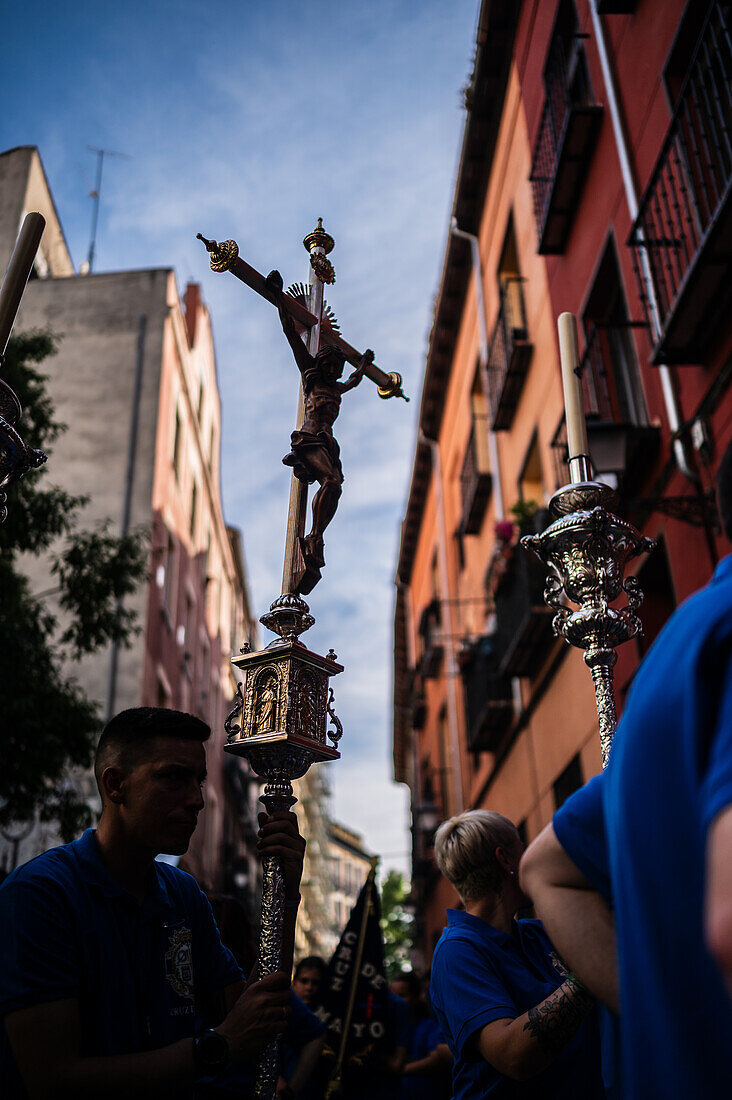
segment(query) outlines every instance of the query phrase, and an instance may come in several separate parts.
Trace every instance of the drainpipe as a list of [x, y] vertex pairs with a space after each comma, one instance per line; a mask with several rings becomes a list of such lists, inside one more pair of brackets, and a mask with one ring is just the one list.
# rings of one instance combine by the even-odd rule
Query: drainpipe
[[[596, 0], [590, 7], [609, 108], [621, 170], [626, 198], [631, 220], [635, 222], [639, 209], [638, 198], [625, 128], [610, 59], [610, 55], [602, 19], [596, 8]], [[683, 424], [683, 420], [670, 369], [665, 363], [658, 367], [666, 412], [673, 438], [673, 451], [678, 468], [687, 479], [696, 485], [701, 482], [698, 474], [689, 460], [684, 442], [678, 435]], [[654, 342], [658, 341], [662, 333], [659, 310], [646, 249], [640, 248], [640, 261], [647, 298]]]
[[[481, 383], [485, 397], [487, 408], [489, 399], [488, 356], [488, 345], [483, 276], [477, 236], [469, 232], [459, 229], [455, 216], [451, 220], [451, 233], [455, 236], [466, 240], [470, 243], [473, 274], [477, 305], [479, 332], [479, 364], [481, 376]], [[490, 428], [488, 434], [489, 451], [493, 475], [492, 493], [493, 497], [495, 519], [500, 522], [504, 517], [503, 499], [496, 433]]]
[[448, 687], [447, 693], [448, 715], [448, 722], [450, 733], [450, 752], [452, 759], [452, 770], [454, 807], [453, 814], [461, 813], [464, 807], [463, 796], [463, 783], [459, 733], [457, 692], [458, 688], [458, 673], [454, 650], [455, 631], [453, 602], [450, 598], [449, 576], [447, 558], [447, 540], [442, 477], [442, 469], [438, 442], [428, 438], [420, 426], [418, 437], [418, 442], [429, 446], [434, 477], [438, 520], [438, 558], [441, 586], [447, 611], [446, 668]]

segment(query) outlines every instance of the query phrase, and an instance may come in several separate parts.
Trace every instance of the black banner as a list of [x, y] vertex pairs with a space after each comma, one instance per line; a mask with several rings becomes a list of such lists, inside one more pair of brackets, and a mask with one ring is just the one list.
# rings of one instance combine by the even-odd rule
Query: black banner
[[[352, 911], [348, 922], [329, 964], [321, 993], [321, 1004], [315, 1011], [328, 1030], [326, 1039], [327, 1051], [338, 1076], [347, 1069], [351, 1071], [365, 1068], [372, 1055], [386, 1037], [387, 997], [388, 987], [384, 972], [384, 954], [380, 923], [380, 903], [373, 872], [371, 871]], [[343, 1045], [343, 1035], [348, 1025], [348, 1040]]]

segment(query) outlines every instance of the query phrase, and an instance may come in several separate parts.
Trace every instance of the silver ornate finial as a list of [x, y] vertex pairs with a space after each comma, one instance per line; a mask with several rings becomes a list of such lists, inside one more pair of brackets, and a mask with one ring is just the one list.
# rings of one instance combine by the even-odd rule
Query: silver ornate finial
[[[544, 596], [545, 602], [555, 610], [553, 630], [570, 644], [584, 650], [584, 659], [591, 672], [596, 694], [603, 765], [607, 762], [617, 722], [613, 683], [613, 669], [617, 660], [616, 647], [643, 632], [637, 612], [643, 597], [636, 577], [625, 577], [627, 562], [655, 548], [654, 540], [640, 535], [633, 526], [606, 509], [605, 505], [614, 502], [615, 494], [607, 485], [589, 481], [569, 484], [556, 492], [549, 506], [556, 520], [541, 534], [526, 536], [520, 540], [523, 546], [535, 552], [549, 569]], [[623, 607], [612, 606], [625, 593], [628, 603]]]

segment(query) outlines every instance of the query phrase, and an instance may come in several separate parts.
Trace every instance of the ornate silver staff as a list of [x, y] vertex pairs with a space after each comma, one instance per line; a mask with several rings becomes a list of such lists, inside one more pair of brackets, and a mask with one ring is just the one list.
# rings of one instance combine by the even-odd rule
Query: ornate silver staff
[[[576, 321], [572, 313], [562, 313], [558, 324], [567, 431], [570, 484], [559, 489], [548, 504], [555, 521], [540, 535], [525, 536], [520, 542], [535, 552], [548, 568], [544, 601], [556, 610], [553, 622], [554, 633], [584, 651], [584, 659], [592, 674], [596, 697], [603, 767], [607, 764], [617, 721], [613, 681], [617, 647], [643, 631], [637, 612], [643, 597], [635, 576], [624, 577], [628, 561], [656, 547], [652, 539], [641, 536], [633, 526], [610, 512], [618, 497], [607, 484], [593, 481], [581, 393]], [[628, 603], [623, 607], [611, 606], [625, 593]]]
[[[259, 621], [278, 636], [259, 653], [243, 649], [231, 662], [245, 677], [238, 686], [236, 704], [225, 722], [227, 737], [225, 751], [246, 757], [255, 773], [266, 781], [261, 799], [268, 813], [289, 809], [296, 803], [291, 780], [303, 777], [313, 762], [337, 759], [342, 727], [336, 715], [330, 677], [344, 671], [332, 650], [324, 657], [308, 649], [299, 639], [315, 622], [303, 597], [318, 583], [325, 563], [323, 532], [335, 514], [343, 480], [338, 446], [331, 432], [344, 394], [366, 377], [377, 384], [380, 397], [403, 396], [399, 374], [386, 374], [374, 365], [372, 352], [361, 355], [340, 337], [337, 321], [323, 299], [324, 284], [335, 282], [335, 272], [327, 257], [335, 243], [319, 222], [303, 243], [311, 258], [309, 285], [293, 285], [285, 295], [279, 273], [275, 271], [265, 278], [239, 258], [237, 245], [232, 240], [219, 245], [200, 236], [210, 253], [212, 270], [231, 272], [277, 306], [282, 325], [302, 377], [296, 429], [292, 434], [291, 453], [282, 461], [293, 468], [284, 561], [282, 592]], [[270, 856], [264, 860], [259, 960], [260, 977], [281, 969], [285, 884], [279, 859]], [[279, 1039], [268, 1044], [259, 1067], [255, 1089], [257, 1100], [272, 1100], [276, 1091]], [[311, 533], [305, 536], [308, 483], [320, 485], [313, 499]], [[346, 360], [357, 368], [346, 382], [339, 381]]]
[[[3, 364], [5, 352], [45, 226], [45, 220], [40, 213], [32, 212], [25, 217], [0, 290], [0, 369]], [[7, 488], [18, 480], [30, 469], [40, 467], [47, 459], [45, 452], [28, 448], [15, 427], [22, 414], [22, 407], [14, 391], [0, 379], [0, 523], [7, 517]]]

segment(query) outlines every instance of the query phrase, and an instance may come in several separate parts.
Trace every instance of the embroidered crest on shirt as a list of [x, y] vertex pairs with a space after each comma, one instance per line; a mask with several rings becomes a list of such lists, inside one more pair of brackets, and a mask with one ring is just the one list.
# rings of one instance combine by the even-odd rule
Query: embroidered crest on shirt
[[171, 932], [165, 957], [165, 968], [166, 978], [177, 995], [183, 998], [193, 1000], [194, 994], [192, 951], [192, 934], [190, 928], [182, 927]]

